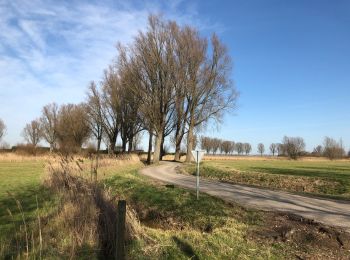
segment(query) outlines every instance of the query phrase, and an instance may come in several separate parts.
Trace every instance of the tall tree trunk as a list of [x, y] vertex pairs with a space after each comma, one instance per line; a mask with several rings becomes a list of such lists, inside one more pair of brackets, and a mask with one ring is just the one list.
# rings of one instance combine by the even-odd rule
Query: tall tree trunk
[[192, 115], [190, 119], [188, 134], [187, 135], [187, 147], [186, 162], [191, 162], [192, 157], [192, 153], [191, 152], [193, 148], [193, 139], [194, 123], [194, 119]]
[[126, 152], [127, 140], [125, 136], [123, 139], [122, 137], [122, 151], [123, 153]]
[[154, 151], [153, 159], [153, 163], [158, 163], [160, 159], [161, 154], [161, 150], [162, 138], [163, 134], [161, 131], [160, 133], [156, 133], [156, 134], [155, 138], [156, 136]]
[[133, 136], [130, 136], [128, 142], [128, 152], [130, 153], [133, 149]]
[[164, 134], [165, 136], [165, 131], [163, 131], [161, 142], [160, 151], [159, 161], [160, 159], [160, 162], [165, 154], [164, 147], [164, 142], [165, 138]]
[[180, 161], [181, 144], [184, 133], [184, 126], [181, 130], [181, 123], [183, 123], [179, 120], [176, 127], [175, 138], [175, 156], [174, 160], [176, 161]]
[[180, 159], [181, 153], [180, 155], [181, 149], [181, 145], [177, 145], [176, 143], [175, 152], [175, 156], [174, 160], [176, 161], [180, 161]]
[[152, 131], [149, 131], [149, 140], [148, 151], [147, 160], [147, 164], [150, 164], [151, 162], [152, 148], [153, 136]]
[[103, 138], [99, 137], [97, 140], [97, 153], [99, 153], [101, 145], [101, 139]]
[[113, 155], [115, 151], [116, 142], [117, 138], [117, 134], [116, 134], [109, 140], [110, 142], [108, 152], [111, 156], [112, 153]]

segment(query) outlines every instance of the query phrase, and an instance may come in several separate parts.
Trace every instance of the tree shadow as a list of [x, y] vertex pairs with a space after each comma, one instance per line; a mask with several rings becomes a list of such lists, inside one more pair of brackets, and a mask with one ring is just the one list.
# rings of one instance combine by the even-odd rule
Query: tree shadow
[[191, 245], [185, 241], [178, 238], [179, 237], [173, 236], [172, 238], [173, 240], [176, 244], [179, 249], [187, 256], [191, 259], [195, 260], [199, 260], [199, 258], [197, 254], [194, 251]]

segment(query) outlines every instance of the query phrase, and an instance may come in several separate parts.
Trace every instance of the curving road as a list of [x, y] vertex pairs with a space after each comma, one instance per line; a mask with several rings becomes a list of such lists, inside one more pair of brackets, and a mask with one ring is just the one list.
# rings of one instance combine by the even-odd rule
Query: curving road
[[[350, 233], [350, 202], [310, 197], [303, 196], [281, 191], [275, 191], [247, 186], [231, 184], [208, 180], [200, 179], [200, 192], [204, 192], [213, 196], [219, 197], [227, 201], [238, 203], [247, 207], [271, 211], [277, 211], [288, 212], [323, 223], [327, 225], [341, 227]], [[190, 175], [178, 174], [176, 168], [182, 164], [171, 162], [162, 162], [159, 166], [149, 167], [141, 169], [140, 173], [163, 182], [190, 189], [195, 189], [195, 177]]]

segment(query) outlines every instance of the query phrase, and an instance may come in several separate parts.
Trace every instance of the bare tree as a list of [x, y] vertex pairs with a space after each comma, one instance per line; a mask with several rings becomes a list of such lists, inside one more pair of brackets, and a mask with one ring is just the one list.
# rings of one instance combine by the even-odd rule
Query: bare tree
[[290, 158], [295, 159], [296, 159], [301, 155], [305, 148], [305, 143], [302, 137], [289, 137], [285, 136], [283, 139], [283, 148], [285, 152]]
[[220, 149], [223, 154], [224, 152], [226, 156], [227, 155], [230, 153], [231, 149], [231, 147], [232, 143], [229, 141], [222, 141]]
[[243, 149], [246, 155], [250, 155], [248, 154], [250, 153], [252, 149], [251, 144], [247, 143], [243, 143]]
[[52, 103], [43, 107], [42, 111], [42, 115], [40, 118], [41, 132], [42, 136], [45, 140], [50, 146], [50, 152], [52, 152], [56, 147], [57, 142], [57, 138], [58, 110], [58, 106], [56, 103]]
[[120, 90], [121, 86], [118, 74], [117, 68], [114, 66], [109, 66], [109, 68], [104, 71], [104, 77], [102, 81], [102, 88], [101, 103], [103, 123], [103, 131], [105, 135], [108, 139], [108, 151], [110, 154], [114, 153], [117, 139], [119, 133], [120, 125], [119, 117], [120, 113]]
[[263, 143], [259, 143], [257, 149], [261, 156], [264, 154], [265, 150], [264, 144]]
[[143, 135], [144, 132], [139, 132], [137, 133], [136, 133], [133, 139], [133, 149], [136, 150], [141, 150], [142, 146], [141, 148], [141, 143]]
[[125, 48], [120, 51], [123, 66], [128, 68], [132, 78], [136, 79], [130, 89], [134, 95], [138, 97], [140, 101], [140, 113], [144, 124], [151, 134], [150, 136], [155, 136], [155, 143], [153, 161], [158, 162], [161, 155], [161, 147], [164, 142], [165, 130], [168, 124], [173, 122], [170, 120], [172, 107], [174, 102], [174, 93], [171, 70], [174, 70], [174, 57], [173, 59], [174, 40], [170, 24], [155, 16], [149, 16], [148, 32], [144, 33], [140, 32], [136, 38], [134, 43], [130, 48], [128, 54]]
[[41, 136], [41, 132], [40, 121], [37, 119], [36, 119], [27, 124], [26, 125], [23, 130], [22, 133], [22, 135], [26, 141], [28, 143], [36, 147], [39, 142], [40, 142]]
[[244, 151], [243, 147], [243, 143], [239, 142], [238, 141], [235, 145], [235, 150], [237, 151], [238, 155], [241, 155]]
[[237, 98], [238, 94], [229, 78], [231, 67], [231, 62], [226, 48], [219, 40], [216, 35], [213, 35], [211, 39], [212, 49], [211, 57], [206, 56], [208, 52], [206, 40], [202, 40], [199, 49], [202, 49], [201, 60], [197, 69], [190, 76], [191, 81], [188, 88], [187, 99], [189, 108], [188, 131], [188, 137], [186, 161], [189, 162], [191, 159], [191, 153], [193, 142], [192, 138], [194, 129], [197, 126], [206, 122], [213, 117], [218, 122], [225, 110], [235, 108]]
[[88, 89], [86, 105], [87, 118], [91, 133], [93, 134], [97, 141], [97, 148], [96, 146], [97, 153], [99, 153], [101, 145], [103, 133], [103, 117], [102, 100], [101, 95], [98, 90], [95, 82], [93, 80], [89, 85]]
[[221, 140], [217, 138], [214, 138], [211, 140], [212, 144], [212, 150], [213, 154], [216, 154], [219, 149], [221, 145]]
[[277, 151], [277, 144], [273, 143], [272, 143], [269, 148], [271, 153], [272, 153], [273, 156], [275, 156], [275, 154]]
[[87, 141], [90, 136], [90, 128], [88, 122], [86, 110], [84, 104], [75, 105], [77, 104], [67, 104], [60, 107], [58, 115], [58, 128], [57, 126], [58, 139], [60, 147], [63, 151], [70, 152], [79, 151], [85, 141]]
[[328, 158], [332, 160], [337, 158], [341, 158], [344, 156], [345, 152], [345, 151], [342, 146], [342, 142], [340, 141], [338, 142], [332, 138], [328, 137], [325, 137], [324, 140], [324, 155]]
[[230, 141], [230, 149], [229, 153], [232, 154], [234, 153], [235, 149], [235, 142], [234, 141]]
[[6, 126], [3, 120], [1, 118], [0, 121], [0, 142], [2, 138], [5, 134], [6, 130]]
[[121, 86], [120, 93], [120, 130], [122, 142], [122, 150], [124, 153], [128, 142], [128, 152], [131, 152], [133, 148], [133, 140], [136, 135], [144, 129], [143, 123], [140, 114], [140, 105], [141, 101], [139, 96], [133, 94], [131, 85], [132, 87], [135, 83], [135, 80], [133, 76], [132, 69], [128, 66], [125, 65], [126, 59], [123, 55], [125, 55], [124, 49], [120, 46], [122, 56], [119, 60], [119, 74]]
[[313, 154], [317, 156], [321, 156], [323, 154], [323, 150], [324, 150], [322, 146], [323, 145], [319, 145], [315, 147], [313, 151]]
[[282, 143], [278, 143], [277, 146], [277, 150], [278, 156], [285, 156], [286, 154], [284, 145]]
[[211, 149], [209, 148], [211, 148], [210, 145], [210, 138], [208, 137], [202, 136], [200, 140], [201, 140], [201, 149], [206, 150], [206, 153], [209, 154]]

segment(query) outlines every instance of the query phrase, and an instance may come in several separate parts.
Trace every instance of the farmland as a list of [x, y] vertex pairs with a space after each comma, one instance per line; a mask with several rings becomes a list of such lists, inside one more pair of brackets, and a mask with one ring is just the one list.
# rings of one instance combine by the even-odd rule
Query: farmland
[[[114, 199], [125, 199], [138, 220], [134, 224], [137, 228], [132, 229], [135, 233], [127, 244], [127, 255], [133, 259], [187, 259], [191, 257], [195, 259], [205, 258], [218, 259], [234, 257], [245, 258], [280, 259], [295, 256], [346, 257], [346, 251], [339, 247], [337, 240], [338, 231], [328, 228], [326, 235], [321, 227], [288, 215], [247, 209], [236, 204], [228, 203], [216, 198], [203, 194], [201, 201], [196, 201], [194, 193], [186, 190], [161, 184], [138, 174], [138, 169], [144, 166], [137, 159], [122, 161], [102, 160], [98, 180]], [[72, 208], [66, 204], [62, 205], [61, 195], [42, 184], [42, 180], [47, 168], [47, 160], [0, 161], [0, 170], [2, 183], [0, 193], [1, 213], [0, 217], [1, 229], [1, 257], [26, 256], [23, 229], [25, 219], [30, 241], [29, 256], [36, 257], [40, 254], [45, 258], [60, 257], [98, 258], [101, 248], [96, 236], [91, 236], [91, 232], [99, 228], [92, 222], [95, 216], [91, 207]], [[80, 217], [92, 218], [85, 222], [81, 231], [87, 237], [81, 236], [76, 239], [77, 234], [72, 233], [72, 222], [75, 226], [77, 209]], [[41, 233], [44, 241], [39, 253], [37, 244], [38, 239], [37, 220], [38, 211], [42, 221]], [[87, 194], [76, 194], [79, 198], [78, 203], [84, 205]], [[287, 239], [286, 234], [292, 229], [298, 235]], [[83, 168], [90, 166], [90, 161], [85, 159], [81, 163]], [[311, 237], [308, 241], [303, 240], [305, 236]], [[20, 211], [16, 199], [22, 206]], [[204, 162], [209, 164], [219, 162]], [[274, 233], [274, 237], [267, 235]]]
[[[332, 161], [321, 158], [306, 158], [299, 160], [293, 160], [264, 157], [216, 157], [210, 156], [202, 163], [201, 170], [201, 177], [228, 182], [251, 185], [275, 189], [279, 189], [289, 191], [329, 196], [335, 198], [350, 199], [350, 160], [338, 160]], [[195, 175], [195, 165], [190, 165], [185, 168], [190, 173]]]

